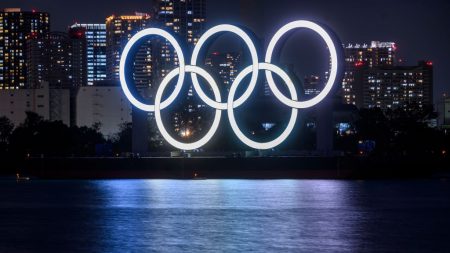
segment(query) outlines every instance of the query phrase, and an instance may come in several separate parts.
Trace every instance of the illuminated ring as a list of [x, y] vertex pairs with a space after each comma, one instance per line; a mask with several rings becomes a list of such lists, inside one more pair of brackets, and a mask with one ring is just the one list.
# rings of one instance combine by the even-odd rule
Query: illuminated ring
[[[204, 137], [197, 141], [192, 143], [183, 143], [176, 140], [168, 133], [163, 124], [161, 117], [161, 101], [164, 90], [171, 80], [180, 73], [179, 68], [173, 70], [164, 78], [159, 87], [156, 94], [155, 99], [155, 119], [159, 130], [161, 134], [165, 139], [170, 144], [175, 147], [182, 150], [190, 150], [197, 149], [201, 147], [207, 143], [213, 136], [217, 130], [221, 117], [221, 110], [217, 109], [216, 110], [215, 116], [211, 127]], [[198, 74], [205, 78], [208, 82], [212, 89], [216, 100], [220, 102], [221, 98], [219, 89], [216, 83], [210, 74], [204, 70], [196, 66], [187, 65], [184, 71]]]
[[[239, 73], [232, 85], [230, 89], [229, 95], [227, 100], [227, 104], [228, 116], [230, 124], [234, 132], [241, 141], [247, 145], [255, 149], [270, 149], [282, 143], [291, 133], [296, 122], [298, 112], [297, 108], [292, 108], [291, 116], [288, 124], [286, 128], [280, 136], [271, 141], [262, 143], [263, 142], [257, 142], [250, 139], [244, 135], [238, 126], [234, 116], [233, 103], [234, 96], [238, 86], [241, 82], [252, 70], [251, 65]], [[283, 70], [276, 66], [271, 64], [265, 63], [259, 63], [259, 69], [273, 72], [280, 76], [287, 85], [291, 96], [293, 100], [297, 100], [297, 95], [294, 84], [287, 74]]]
[[304, 101], [296, 101], [288, 98], [280, 92], [275, 83], [271, 72], [266, 70], [266, 77], [270, 88], [276, 97], [284, 104], [293, 108], [306, 108], [311, 107], [317, 104], [325, 98], [331, 90], [336, 80], [338, 68], [338, 57], [336, 48], [330, 35], [320, 26], [312, 22], [303, 20], [300, 20], [289, 23], [278, 30], [270, 42], [267, 49], [265, 60], [266, 63], [271, 63], [273, 52], [276, 45], [282, 36], [293, 29], [302, 28], [307, 28], [312, 30], [321, 36], [321, 37], [325, 42], [329, 50], [331, 59], [331, 69], [329, 78], [324, 88], [318, 95], [311, 99]]
[[125, 67], [128, 56], [131, 49], [138, 41], [146, 36], [153, 35], [157, 35], [162, 37], [169, 41], [174, 48], [177, 54], [179, 62], [178, 72], [179, 74], [179, 78], [175, 88], [171, 95], [164, 101], [160, 105], [161, 109], [165, 108], [171, 104], [175, 99], [178, 95], [182, 87], [184, 81], [185, 75], [185, 62], [183, 52], [180, 45], [173, 36], [169, 33], [161, 29], [157, 28], [150, 28], [141, 31], [132, 37], [126, 45], [121, 56], [119, 68], [119, 74], [121, 86], [123, 91], [125, 95], [131, 103], [138, 108], [144, 111], [151, 112], [155, 112], [155, 106], [151, 105], [145, 104], [136, 99], [130, 91], [127, 84], [125, 76]]
[[[184, 55], [180, 46], [173, 36], [163, 30], [156, 28], [151, 28], [143, 30], [132, 37], [125, 47], [120, 60], [119, 73], [122, 88], [127, 98], [133, 105], [142, 110], [155, 113], [155, 117], [158, 128], [165, 140], [173, 146], [183, 150], [190, 150], [199, 148], [207, 143], [217, 131], [221, 115], [221, 110], [228, 110], [228, 116], [232, 129], [240, 140], [250, 147], [257, 149], [270, 149], [282, 143], [292, 131], [298, 115], [298, 109], [312, 107], [325, 98], [331, 90], [336, 81], [338, 68], [338, 58], [337, 49], [330, 35], [320, 26], [312, 22], [300, 20], [292, 22], [282, 27], [271, 40], [268, 47], [264, 63], [259, 63], [256, 48], [248, 35], [240, 29], [231, 25], [219, 25], [207, 31], [200, 39], [195, 48], [191, 59], [192, 65], [185, 65]], [[315, 97], [306, 101], [298, 101], [297, 95], [294, 84], [286, 72], [271, 63], [274, 49], [280, 39], [288, 32], [298, 28], [308, 28], [319, 34], [325, 42], [330, 53], [331, 65], [330, 76], [323, 90]], [[154, 105], [148, 105], [140, 102], [131, 93], [125, 79], [125, 67], [128, 55], [133, 47], [139, 40], [148, 35], [158, 35], [168, 40], [173, 46], [178, 56], [179, 66], [170, 72], [163, 80], [157, 91]], [[244, 135], [237, 125], [233, 110], [247, 100], [253, 92], [256, 85], [259, 70], [264, 70], [267, 78], [268, 84], [277, 99], [292, 109], [290, 120], [281, 135], [269, 142], [255, 142]], [[226, 103], [221, 102], [220, 91], [212, 76], [206, 70], [196, 66], [199, 53], [206, 40], [218, 32], [230, 32], [234, 33], [244, 40], [250, 50], [253, 63], [240, 72], [232, 84]], [[186, 71], [191, 73], [194, 88], [204, 102], [217, 110], [211, 127], [204, 137], [193, 143], [182, 143], [172, 138], [164, 127], [161, 117], [161, 110], [172, 104], [181, 91], [185, 77]], [[287, 97], [280, 92], [273, 79], [272, 72], [276, 73], [287, 85], [291, 98]], [[197, 74], [201, 75], [212, 87], [215, 100], [208, 97], [201, 88], [197, 78]], [[241, 97], [234, 101], [236, 92], [243, 79], [252, 72], [252, 77], [249, 85]], [[179, 75], [177, 83], [174, 90], [166, 100], [162, 101], [163, 92], [173, 78]]]
[[[191, 61], [191, 66], [196, 66], [198, 57], [201, 49], [207, 40], [212, 36], [217, 33], [222, 32], [230, 32], [235, 34], [241, 38], [246, 44], [250, 51], [251, 56], [252, 60], [252, 76], [248, 87], [241, 97], [236, 100], [233, 107], [238, 107], [248, 99], [255, 88], [258, 77], [259, 62], [256, 48], [250, 37], [241, 29], [235, 26], [231, 25], [219, 25], [210, 29], [203, 34], [198, 41], [193, 51]], [[228, 104], [218, 102], [211, 99], [204, 93], [198, 81], [196, 73], [191, 73], [193, 85], [199, 96], [207, 105], [216, 109], [226, 110]]]

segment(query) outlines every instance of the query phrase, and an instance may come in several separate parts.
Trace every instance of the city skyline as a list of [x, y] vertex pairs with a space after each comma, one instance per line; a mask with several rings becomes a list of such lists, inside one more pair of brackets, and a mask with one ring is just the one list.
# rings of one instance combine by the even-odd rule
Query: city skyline
[[[18, 79], [31, 79], [35, 84], [27, 88], [39, 87], [41, 81], [48, 81], [51, 88], [75, 88], [87, 85], [118, 86], [119, 57], [127, 41], [138, 31], [155, 25], [170, 30], [182, 39], [181, 44], [190, 49], [205, 31], [206, 4], [205, 0], [183, 2], [160, 0], [151, 12], [120, 13], [105, 17], [104, 24], [98, 21], [99, 33], [95, 35], [86, 26], [76, 23], [70, 26], [67, 32], [49, 32], [54, 21], [48, 22], [47, 30], [28, 31], [21, 18], [19, 26], [15, 26], [16, 21], [10, 17], [29, 15], [38, 17], [51, 15], [51, 13], [38, 10], [5, 9], [2, 28], [6, 43], [11, 40], [17, 48], [28, 45], [21, 58], [27, 58], [30, 71], [27, 76], [19, 76]], [[401, 60], [396, 42], [391, 41], [373, 41], [364, 43], [349, 43], [344, 45], [345, 64], [344, 68], [345, 74], [340, 91], [336, 94], [343, 98], [343, 103], [355, 105], [359, 108], [373, 108], [394, 109], [400, 107], [406, 110], [412, 110], [416, 108], [430, 108], [433, 103], [433, 62], [426, 59], [418, 62], [426, 63], [423, 68]], [[306, 82], [310, 85], [314, 83], [316, 87], [308, 87], [308, 93], [320, 92], [323, 82], [311, 82], [304, 77], [313, 76], [326, 80], [329, 74], [329, 57], [324, 42], [317, 40], [318, 35], [306, 29], [301, 29], [286, 45], [276, 53], [280, 55], [279, 60], [275, 58], [274, 62], [289, 72], [292, 77]], [[165, 76], [166, 66], [171, 70], [177, 63], [176, 57], [168, 44], [159, 45], [150, 43], [142, 46], [134, 59], [134, 70], [133, 77], [135, 86], [155, 88], [161, 77]], [[216, 53], [237, 53], [245, 56], [233, 63], [223, 58], [213, 66], [215, 74], [223, 75], [220, 65], [226, 65], [239, 71], [244, 63], [248, 64], [246, 49], [239, 46], [239, 41], [227, 34], [206, 53], [212, 55]], [[265, 13], [265, 9], [252, 0], [242, 0], [239, 9], [249, 15], [241, 15], [242, 23], [250, 24], [259, 17], [253, 15], [249, 8], [259, 13]], [[255, 32], [248, 31], [250, 36], [259, 48], [267, 47], [267, 37], [261, 34], [271, 30], [264, 19], [256, 28]], [[173, 117], [176, 133], [188, 126], [181, 127], [179, 122], [193, 122], [193, 118], [201, 118], [190, 114], [181, 120], [179, 111]], [[87, 75], [93, 77], [93, 66], [106, 67], [106, 81], [103, 74], [97, 74], [98, 83], [86, 80]], [[71, 105], [71, 124], [77, 124], [74, 100], [78, 90], [73, 89], [71, 102], [65, 101]], [[219, 78], [229, 88], [235, 74], [230, 73]], [[58, 100], [59, 96], [52, 96], [49, 103], [53, 111], [55, 106], [65, 104]], [[11, 39], [17, 29], [24, 32], [20, 41]], [[4, 70], [14, 66], [5, 53]], [[113, 121], [115, 130], [128, 117], [122, 117], [117, 121]], [[187, 108], [190, 113], [203, 105], [191, 104]], [[10, 107], [5, 114], [14, 114], [17, 108]], [[95, 115], [110, 115], [110, 111], [101, 113], [95, 112]], [[43, 41], [37, 40], [38, 36], [49, 37]], [[94, 53], [94, 45], [103, 48]], [[440, 96], [434, 96], [435, 102], [439, 103]], [[145, 96], [153, 97], [149, 89]], [[21, 110], [20, 114], [25, 118], [25, 111]], [[93, 116], [99, 123], [104, 121]], [[301, 81], [297, 85], [301, 90]], [[267, 95], [273, 94], [267, 89]], [[298, 37], [303, 40], [298, 44]], [[161, 53], [152, 54], [153, 50]], [[192, 97], [192, 90], [187, 95]], [[336, 39], [337, 44], [342, 42]], [[100, 61], [93, 62], [94, 58]]]
[[0, 8], [0, 192], [0, 252], [350, 252], [372, 251], [391, 252], [447, 252], [450, 220], [450, 70], [450, 32], [450, 0], [402, 0], [357, 1], [353, 0], [75, 0], [1, 0]]
[[[444, 92], [449, 93], [450, 72], [446, 71], [446, 66], [450, 65], [449, 51], [445, 48], [450, 42], [450, 35], [439, 32], [440, 28], [450, 26], [450, 18], [445, 15], [450, 8], [450, 3], [443, 1], [428, 3], [421, 1], [415, 1], [404, 3], [385, 1], [372, 2], [368, 11], [364, 3], [356, 3], [349, 1], [342, 1], [338, 3], [322, 1], [316, 3], [296, 2], [285, 0], [278, 1], [276, 5], [270, 4], [270, 1], [240, 0], [233, 0], [225, 2], [212, 0], [207, 2], [207, 27], [225, 22], [241, 24], [250, 28], [260, 37], [269, 38], [279, 25], [295, 18], [305, 18], [323, 22], [333, 27], [344, 44], [351, 43], [369, 43], [373, 40], [397, 42], [398, 48], [397, 54], [403, 65], [414, 65], [420, 60], [429, 60], [433, 62], [435, 67], [435, 87], [434, 92], [435, 104]], [[156, 6], [155, 1], [107, 1], [97, 1], [93, 3], [83, 0], [70, 2], [40, 1], [14, 1], [8, 0], [1, 4], [0, 8], [18, 7], [28, 10], [46, 11], [50, 13], [51, 31], [66, 31], [69, 26], [76, 22], [83, 23], [104, 23], [106, 17], [112, 14], [127, 14], [138, 12], [152, 12]], [[315, 57], [299, 49], [299, 53], [295, 51], [289, 53], [294, 59]], [[311, 64], [315, 67], [305, 66], [305, 74], [319, 74], [318, 67]], [[369, 20], [366, 22], [355, 22], [355, 20]], [[84, 6], [91, 6], [87, 10]], [[253, 12], [248, 12], [249, 7]], [[72, 10], [68, 14], [67, 9]], [[413, 17], [423, 17], [419, 19]], [[267, 14], [270, 9], [270, 15]]]

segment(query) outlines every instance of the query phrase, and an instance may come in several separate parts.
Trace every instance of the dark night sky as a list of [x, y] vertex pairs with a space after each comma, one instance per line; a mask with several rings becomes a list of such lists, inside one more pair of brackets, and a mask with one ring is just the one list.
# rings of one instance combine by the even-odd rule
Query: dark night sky
[[[399, 49], [398, 56], [404, 60], [405, 64], [416, 64], [417, 60], [422, 59], [432, 60], [435, 67], [435, 98], [443, 92], [450, 92], [450, 1], [438, 0], [379, 0], [375, 1], [353, 0], [326, 1], [278, 0], [208, 0], [208, 15], [209, 25], [217, 24], [226, 22], [237, 23], [247, 26], [259, 36], [268, 40], [277, 28], [291, 20], [298, 19], [307, 19], [319, 21], [328, 24], [340, 37], [343, 43], [354, 42], [368, 42], [375, 40], [396, 42]], [[51, 13], [52, 30], [63, 30], [75, 21], [82, 22], [104, 22], [105, 17], [111, 14], [122, 14], [131, 13], [135, 11], [150, 12], [152, 6], [152, 0], [7, 0], [1, 0], [0, 8], [9, 7], [20, 7], [24, 9], [35, 9]]]

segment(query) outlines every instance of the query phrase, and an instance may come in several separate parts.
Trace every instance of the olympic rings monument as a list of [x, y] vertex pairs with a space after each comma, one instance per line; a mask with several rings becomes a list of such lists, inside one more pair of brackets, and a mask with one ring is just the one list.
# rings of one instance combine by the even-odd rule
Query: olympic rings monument
[[[260, 61], [257, 49], [251, 37], [241, 28], [237, 26], [226, 24], [215, 26], [208, 30], [200, 37], [191, 54], [190, 64], [187, 60], [182, 47], [172, 34], [160, 28], [150, 28], [140, 31], [131, 38], [126, 45], [121, 56], [119, 69], [120, 81], [123, 92], [134, 107], [145, 112], [153, 112], [157, 126], [163, 138], [174, 147], [181, 150], [192, 150], [200, 148], [211, 140], [219, 127], [222, 112], [226, 111], [230, 125], [237, 138], [249, 147], [254, 149], [261, 150], [271, 149], [279, 145], [288, 138], [294, 127], [298, 116], [298, 110], [312, 107], [324, 100], [342, 76], [342, 45], [336, 35], [327, 27], [310, 21], [298, 20], [289, 23], [280, 28], [271, 39], [268, 45], [264, 60]], [[330, 57], [330, 68], [329, 77], [322, 91], [314, 97], [305, 101], [299, 101], [297, 92], [293, 82], [285, 71], [272, 63], [273, 56], [275, 48], [280, 41], [296, 29], [309, 29], [318, 34], [325, 43], [328, 49]], [[137, 94], [133, 94], [128, 76], [131, 68], [129, 59], [134, 46], [150, 36], [159, 36], [167, 40], [173, 47], [177, 56], [179, 65], [165, 76], [158, 88], [154, 100], [154, 104], [147, 104], [140, 101]], [[291, 108], [290, 118], [286, 127], [282, 133], [272, 140], [267, 142], [258, 142], [245, 135], [240, 128], [233, 110], [245, 103], [254, 90], [258, 79], [260, 70], [263, 70], [269, 87], [274, 96], [285, 105]], [[165, 128], [161, 116], [161, 111], [171, 105], [179, 94], [184, 84], [187, 73], [191, 75], [192, 82], [194, 90], [205, 104], [216, 110], [211, 127], [203, 137], [195, 142], [187, 143], [181, 142], [172, 137]], [[250, 53], [252, 64], [246, 67], [239, 73], [230, 87], [228, 97], [223, 99], [220, 94], [218, 85], [212, 75], [197, 65], [200, 52], [207, 44], [208, 40], [215, 35], [228, 32], [238, 36], [245, 43]], [[279, 76], [290, 93], [290, 97], [286, 97], [278, 88], [272, 74]], [[199, 85], [198, 76], [202, 77], [210, 85], [214, 98], [209, 97]], [[236, 98], [236, 92], [243, 80], [247, 75], [251, 75], [250, 83], [241, 96]], [[177, 78], [176, 85], [173, 91], [166, 99], [162, 100], [163, 92], [174, 78]]]

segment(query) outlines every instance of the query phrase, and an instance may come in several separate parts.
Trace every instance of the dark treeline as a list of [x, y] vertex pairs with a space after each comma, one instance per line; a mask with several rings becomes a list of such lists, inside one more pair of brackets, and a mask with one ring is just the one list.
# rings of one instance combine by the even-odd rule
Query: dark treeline
[[[95, 155], [99, 144], [113, 144], [118, 148], [124, 145], [119, 139], [115, 140], [106, 140], [99, 131], [100, 124], [89, 127], [70, 127], [59, 121], [53, 121], [45, 120], [37, 114], [32, 112], [27, 112], [25, 121], [16, 127], [5, 117], [0, 117], [0, 156], [6, 156], [14, 158], [21, 158], [29, 156], [91, 156]], [[121, 137], [126, 133], [121, 132]]]
[[374, 142], [375, 146], [370, 155], [383, 156], [390, 156], [441, 155], [446, 155], [450, 147], [450, 136], [446, 130], [428, 126], [433, 119], [436, 119], [436, 115], [431, 110], [412, 110], [408, 111], [402, 110], [393, 110], [383, 111], [379, 109], [363, 109], [359, 111], [359, 117], [354, 124], [354, 134], [335, 135], [335, 149], [354, 152], [362, 152], [358, 148], [360, 142], [369, 140]]
[[[343, 133], [335, 132], [334, 149], [350, 155], [394, 156], [429, 155], [446, 156], [450, 148], [450, 136], [445, 130], [429, 127], [427, 122], [435, 116], [426, 111], [406, 111], [400, 110], [384, 112], [378, 109], [361, 109], [357, 119], [353, 124], [349, 132]], [[45, 120], [40, 116], [28, 111], [26, 118], [22, 124], [15, 126], [5, 117], [0, 117], [0, 157], [23, 158], [29, 156], [81, 157], [90, 156], [112, 156], [128, 154], [131, 150], [132, 127], [130, 122], [121, 126], [121, 131], [108, 140], [99, 131], [100, 124], [89, 127], [68, 127], [61, 122]], [[315, 150], [315, 129], [308, 127], [306, 123], [298, 127], [297, 133], [279, 148], [286, 150]], [[235, 138], [230, 138], [233, 134], [230, 129], [223, 128], [218, 133], [217, 138], [205, 147], [205, 151], [240, 151], [249, 149]], [[174, 150], [158, 136], [157, 129], [152, 129], [148, 141], [150, 151], [155, 152]], [[360, 143], [367, 141], [374, 143], [374, 149], [369, 152], [362, 152]]]

